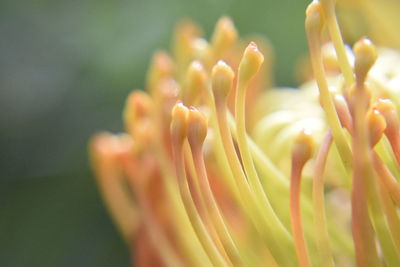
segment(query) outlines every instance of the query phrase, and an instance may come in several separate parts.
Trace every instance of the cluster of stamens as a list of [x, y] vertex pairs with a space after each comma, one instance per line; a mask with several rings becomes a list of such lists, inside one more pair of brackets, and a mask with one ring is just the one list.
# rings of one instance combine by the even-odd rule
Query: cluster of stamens
[[[272, 80], [263, 63], [272, 59], [264, 56], [253, 41], [244, 48], [231, 21], [224, 17], [218, 22], [210, 43], [201, 37], [201, 30], [191, 22], [180, 23], [175, 33], [172, 58], [165, 52], [156, 52], [147, 77], [147, 91], [134, 91], [129, 95], [124, 112], [126, 134], [118, 135], [103, 133], [92, 138], [91, 149], [94, 169], [106, 204], [123, 236], [132, 248], [135, 262], [142, 266], [339, 266], [356, 264], [360, 266], [400, 266], [400, 185], [397, 177], [400, 173], [400, 139], [397, 98], [393, 101], [384, 81], [374, 76], [375, 61], [379, 60], [377, 49], [368, 39], [362, 38], [354, 45], [352, 53], [344, 45], [336, 19], [334, 0], [322, 0], [311, 3], [307, 9], [305, 22], [314, 79], [298, 90], [269, 89], [265, 92], [260, 91]], [[324, 53], [325, 41], [321, 38], [325, 30], [337, 57]], [[340, 203], [347, 203], [350, 208], [346, 213]], [[329, 73], [330, 66], [337, 66], [338, 71]], [[259, 47], [268, 49], [268, 44], [260, 43]]]

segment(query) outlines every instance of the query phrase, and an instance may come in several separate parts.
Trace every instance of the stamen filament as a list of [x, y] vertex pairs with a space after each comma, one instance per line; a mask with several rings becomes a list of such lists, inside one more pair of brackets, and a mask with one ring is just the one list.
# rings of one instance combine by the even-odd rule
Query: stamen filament
[[327, 159], [331, 145], [333, 141], [332, 135], [329, 131], [323, 140], [317, 156], [314, 173], [313, 180], [313, 200], [314, 222], [315, 231], [316, 233], [315, 238], [317, 246], [320, 259], [320, 264], [326, 266], [334, 266], [334, 263], [331, 249], [329, 241], [329, 235], [327, 230], [326, 215], [325, 211], [324, 178], [324, 173]]
[[[263, 55], [259, 52], [255, 43], [250, 43], [245, 51], [238, 70], [239, 74], [236, 90], [235, 105], [235, 115], [237, 131], [237, 141], [244, 169], [248, 179], [248, 183], [254, 191], [255, 196], [264, 209], [265, 215], [269, 218], [268, 223], [270, 227], [274, 230], [275, 235], [279, 236], [280, 243], [284, 243], [285, 247], [290, 247], [290, 236], [287, 230], [275, 213], [264, 191], [257, 173], [247, 141], [245, 123], [245, 94], [248, 84], [257, 72], [263, 61]], [[225, 110], [224, 116], [225, 118], [227, 114]]]
[[335, 143], [337, 147], [344, 166], [349, 173], [351, 169], [351, 153], [338, 117], [327, 82], [322, 60], [320, 37], [320, 32], [322, 25], [322, 20], [319, 11], [320, 7], [318, 2], [313, 2], [308, 6], [305, 24], [308, 40], [313, 70], [319, 88], [322, 107], [326, 113], [328, 125], [330, 126]]
[[313, 142], [310, 133], [303, 131], [298, 136], [293, 146], [291, 174], [290, 191], [290, 211], [292, 227], [292, 232], [295, 244], [295, 247], [299, 265], [302, 267], [307, 267], [311, 265], [303, 229], [301, 216], [300, 203], [301, 180], [301, 176], [304, 165], [312, 157]]
[[[400, 220], [395, 207], [391, 198], [389, 192], [384, 183], [383, 179], [379, 178], [378, 181], [378, 192], [382, 202], [382, 204], [389, 228], [392, 235], [392, 240], [396, 247], [398, 252], [400, 248]], [[376, 161], [380, 161], [379, 156], [373, 151], [372, 156]], [[375, 168], [375, 174], [378, 176], [382, 175], [380, 172], [379, 174]]]
[[101, 190], [102, 196], [109, 211], [112, 215], [117, 226], [126, 242], [130, 243], [134, 232], [138, 225], [138, 211], [131, 197], [129, 197], [123, 185], [122, 180], [115, 157], [118, 149], [119, 142], [118, 137], [106, 133], [102, 133], [92, 138], [90, 146], [92, 165], [96, 174], [97, 181]]
[[[276, 250], [280, 243], [278, 240], [272, 241], [275, 231], [272, 231], [264, 212], [252, 191], [249, 185], [245, 175], [241, 167], [241, 163], [236, 152], [227, 120], [227, 101], [226, 97], [232, 85], [233, 77], [233, 72], [224, 62], [219, 62], [213, 69], [213, 89], [215, 104], [215, 115], [217, 118], [222, 141], [226, 156], [238, 187], [240, 189], [239, 192], [245, 206], [245, 210], [249, 213], [251, 219], [257, 229], [266, 239], [268, 244], [271, 245], [270, 248]], [[279, 260], [286, 260], [281, 258], [279, 256]]]
[[135, 195], [140, 206], [141, 214], [143, 217], [143, 222], [145, 225], [149, 236], [153, 245], [158, 251], [162, 257], [161, 257], [167, 265], [174, 266], [185, 266], [181, 260], [176, 252], [173, 247], [165, 232], [160, 225], [158, 221], [154, 215], [154, 210], [151, 206], [143, 188], [137, 186], [134, 181], [140, 179], [146, 182], [150, 177], [145, 177], [149, 175], [145, 174], [144, 168], [140, 171], [141, 169], [134, 165], [132, 159], [129, 155], [125, 153], [121, 158], [121, 163], [124, 167], [125, 174], [132, 182], [131, 187]]
[[201, 182], [199, 182], [199, 178], [196, 171], [195, 163], [192, 157], [192, 152], [189, 146], [186, 142], [184, 145], [183, 152], [188, 174], [187, 177], [191, 195], [194, 201], [197, 210], [209, 234], [216, 246], [218, 250], [225, 259], [230, 263], [230, 260], [226, 252], [218, 234], [212, 221], [211, 216], [208, 211], [207, 206], [207, 201], [201, 191]]
[[400, 185], [397, 181], [395, 177], [393, 176], [389, 170], [379, 158], [376, 154], [373, 157], [373, 163], [377, 173], [388, 191], [390, 195], [398, 207], [400, 207]]
[[222, 237], [222, 241], [227, 250], [228, 255], [232, 258], [234, 266], [243, 266], [244, 264], [242, 258], [232, 237], [226, 225], [213, 194], [209, 181], [204, 161], [204, 157], [202, 147], [207, 131], [207, 127], [206, 118], [202, 116], [200, 112], [194, 109], [191, 109], [189, 115], [189, 127], [188, 140], [192, 151], [192, 155], [195, 169], [200, 186], [201, 192], [206, 203], [205, 204], [213, 222], [216, 227], [218, 234]]
[[344, 77], [344, 81], [345, 89], [349, 89], [353, 85], [354, 81], [354, 74], [351, 65], [347, 56], [346, 49], [343, 40], [335, 13], [335, 5], [334, 0], [320, 0], [324, 17], [329, 31], [329, 34], [334, 45], [338, 59], [339, 65]]
[[177, 180], [181, 197], [188, 216], [201, 243], [208, 255], [213, 265], [222, 267], [223, 266], [229, 266], [222, 255], [221, 255], [209, 234], [196, 209], [195, 204], [191, 196], [189, 187], [187, 180], [184, 163], [183, 144], [186, 137], [187, 117], [188, 109], [181, 104], [176, 104], [173, 110], [173, 116], [171, 126], [171, 133], [173, 145], [172, 144], [173, 152], [173, 156], [175, 164]]
[[[267, 191], [273, 201], [275, 196], [279, 196], [279, 205], [276, 206], [278, 212], [281, 218], [285, 219], [289, 214], [287, 209], [281, 204], [285, 203], [289, 203], [289, 184], [285, 178], [284, 174], [278, 169], [249, 136], [247, 136], [250, 148], [251, 148], [255, 162], [263, 177], [272, 177], [265, 183], [269, 185]], [[329, 229], [333, 239], [338, 245], [342, 249], [350, 255], [353, 255], [353, 247], [351, 238], [335, 229], [335, 225], [329, 222]], [[313, 232], [313, 229], [309, 227], [312, 223], [312, 207], [308, 198], [305, 198], [301, 203], [301, 207], [304, 213], [305, 229], [307, 234]], [[237, 140], [236, 127], [233, 117], [228, 111], [229, 125], [234, 139]], [[288, 223], [290, 223], [290, 218], [288, 218]], [[283, 179], [275, 179], [281, 177]], [[275, 183], [276, 181], [276, 187], [274, 188]]]
[[[374, 228], [381, 246], [387, 264], [395, 266], [400, 265], [399, 256], [396, 251], [389, 232], [387, 228], [383, 213], [381, 208], [382, 204], [376, 192], [375, 179], [371, 163], [372, 163], [369, 154], [370, 146], [366, 118], [370, 100], [369, 93], [365, 85], [365, 81], [369, 70], [374, 63], [376, 58], [376, 52], [374, 47], [370, 41], [366, 39], [362, 39], [354, 45], [354, 51], [356, 58], [355, 64], [356, 84], [351, 93], [351, 101], [354, 123], [353, 153], [353, 170], [354, 178], [352, 206], [355, 215], [358, 208], [369, 209], [362, 212], [368, 215], [361, 220], [369, 220], [368, 211], [369, 210]], [[372, 230], [359, 233], [369, 242], [374, 242], [374, 235]], [[357, 191], [365, 195], [368, 205], [363, 204], [357, 205], [357, 202], [365, 201], [361, 198], [357, 199]], [[366, 250], [364, 253], [376, 253], [372, 243], [369, 248], [373, 251]], [[358, 264], [363, 260], [361, 255], [356, 253]], [[361, 246], [356, 241], [356, 251], [360, 252]], [[356, 223], [353, 223], [353, 233], [358, 231]], [[379, 265], [379, 258], [372, 259]], [[367, 265], [373, 263], [368, 261]], [[370, 254], [374, 257], [378, 255]], [[362, 255], [368, 257], [371, 255]]]

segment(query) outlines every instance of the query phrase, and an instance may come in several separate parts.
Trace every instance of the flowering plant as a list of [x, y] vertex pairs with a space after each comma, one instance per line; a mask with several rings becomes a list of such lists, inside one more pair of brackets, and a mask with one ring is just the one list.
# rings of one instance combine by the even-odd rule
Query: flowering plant
[[244, 46], [229, 18], [221, 18], [209, 43], [202, 38], [198, 26], [188, 21], [179, 24], [175, 32], [172, 57], [167, 52], [156, 52], [147, 77], [147, 91], [134, 91], [129, 95], [124, 112], [126, 133], [117, 135], [102, 133], [92, 138], [90, 147], [94, 170], [105, 202], [123, 237], [132, 248], [134, 261], [140, 266], [309, 266], [313, 265], [324, 266], [400, 266], [400, 185], [398, 179], [400, 172], [399, 91], [398, 51], [387, 48], [376, 48], [369, 39], [361, 38], [351, 50], [343, 42], [336, 17], [334, 0], [313, 1], [307, 9], [305, 25], [310, 49], [311, 79], [297, 90], [273, 89], [270, 70], [272, 55], [268, 42], [261, 39]]

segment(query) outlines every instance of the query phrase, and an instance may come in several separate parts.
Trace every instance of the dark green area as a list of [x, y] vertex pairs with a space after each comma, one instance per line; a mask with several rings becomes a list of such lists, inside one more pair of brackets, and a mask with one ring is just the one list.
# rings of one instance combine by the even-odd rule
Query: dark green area
[[190, 1], [176, 0], [167, 1], [123, 0], [114, 1], [94, 0], [53, 0], [13, 1], [2, 0], [0, 4], [0, 266], [129, 266], [129, 252], [119, 237], [104, 209], [88, 164], [86, 147], [89, 137], [100, 130], [122, 131], [121, 112], [126, 95], [134, 88], [143, 88], [145, 74], [152, 52], [158, 48], [168, 49], [172, 29], [176, 21], [184, 17], [191, 17], [204, 27], [205, 33], [209, 36], [215, 23], [221, 15], [232, 16], [241, 35], [259, 33], [268, 37], [276, 50], [276, 80], [279, 85], [294, 85], [293, 68], [298, 57], [306, 52], [306, 45], [303, 24], [306, 0], [261, 0], [257, 1], [221, 0]]

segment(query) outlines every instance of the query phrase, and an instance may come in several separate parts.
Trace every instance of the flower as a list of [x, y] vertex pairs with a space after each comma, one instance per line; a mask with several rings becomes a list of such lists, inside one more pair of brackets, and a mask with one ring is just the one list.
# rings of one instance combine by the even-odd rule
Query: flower
[[90, 148], [93, 166], [104, 200], [118, 228], [132, 250], [135, 263], [141, 266], [311, 266], [352, 266], [400, 266], [400, 185], [397, 178], [400, 172], [399, 91], [398, 50], [375, 47], [370, 40], [363, 38], [357, 41], [352, 50], [344, 45], [335, 14], [334, 0], [313, 1], [307, 9], [305, 25], [310, 49], [311, 79], [297, 90], [272, 88], [270, 69], [272, 54], [267, 41], [260, 39], [244, 48], [230, 18], [220, 18], [210, 42], [200, 37], [200, 29], [189, 20], [179, 24], [174, 35], [173, 57], [163, 51], [155, 53], [147, 78], [147, 91], [133, 91], [127, 99], [124, 115], [126, 133], [117, 135], [101, 133], [91, 139]]

